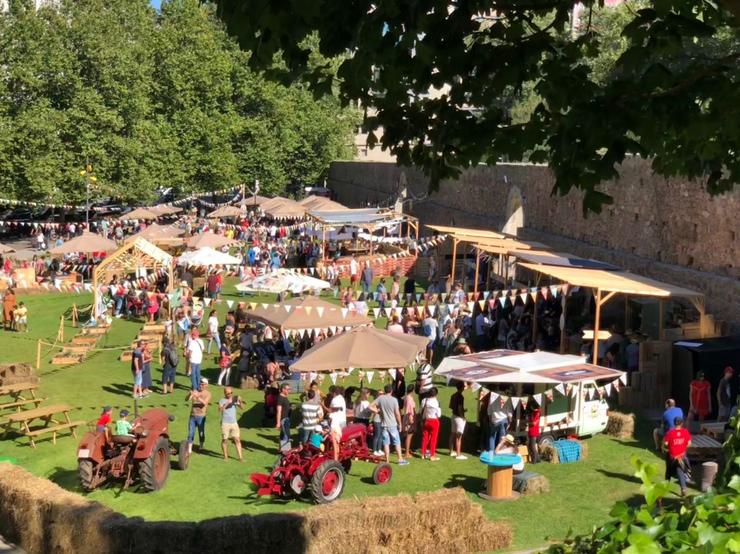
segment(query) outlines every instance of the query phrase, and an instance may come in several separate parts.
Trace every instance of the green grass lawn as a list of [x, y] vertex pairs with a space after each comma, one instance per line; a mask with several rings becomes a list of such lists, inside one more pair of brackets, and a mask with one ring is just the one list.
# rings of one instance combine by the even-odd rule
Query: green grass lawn
[[[225, 463], [221, 457], [218, 412], [212, 405], [207, 420], [206, 454], [194, 454], [187, 472], [172, 470], [166, 489], [150, 495], [113, 486], [92, 493], [87, 496], [127, 515], [153, 520], [200, 520], [219, 516], [311, 509], [308, 501], [278, 501], [254, 496], [248, 483], [249, 472], [263, 471], [275, 461], [278, 430], [262, 426], [262, 392], [238, 391], [247, 404], [240, 421], [245, 452], [244, 464], [233, 460]], [[649, 430], [643, 425], [638, 439], [625, 443], [603, 435], [589, 439], [589, 459], [580, 463], [564, 465], [539, 464], [536, 469], [550, 478], [550, 493], [503, 503], [483, 503], [484, 512], [492, 519], [509, 521], [514, 529], [514, 548], [533, 548], [544, 544], [547, 537], [561, 538], [571, 529], [580, 533], [605, 520], [614, 501], [634, 499], [639, 487], [631, 476], [630, 456], [636, 453], [646, 460], [657, 459], [649, 450]], [[117, 361], [118, 351], [96, 352], [80, 365], [59, 368], [49, 364], [51, 352], [42, 359], [40, 393], [51, 403], [68, 403], [75, 407], [73, 419], [95, 420], [102, 405], [111, 404], [117, 413], [120, 408], [132, 409], [130, 364]], [[445, 417], [440, 437], [441, 461], [434, 463], [414, 458], [408, 467], [394, 466], [393, 480], [384, 487], [371, 484], [372, 463], [354, 462], [344, 494], [345, 498], [426, 491], [459, 485], [465, 488], [476, 502], [486, 471], [473, 454], [464, 462], [448, 457], [447, 442], [449, 420]], [[29, 307], [29, 334], [0, 333], [0, 362], [34, 362], [38, 337], [53, 341], [59, 324], [59, 316], [73, 303], [90, 303], [91, 294], [51, 294], [22, 297]], [[67, 489], [79, 492], [76, 474], [76, 441], [70, 437], [59, 438], [55, 447], [46, 439], [33, 450], [22, 437], [9, 437], [0, 441], [0, 456], [8, 456], [36, 475], [47, 477]], [[169, 432], [175, 441], [186, 438], [189, 407], [186, 401], [189, 379], [180, 374], [174, 395], [153, 394], [140, 402], [140, 409], [163, 407], [176, 416]], [[112, 348], [130, 343], [142, 323], [119, 319], [99, 346]], [[204, 358], [204, 375], [215, 381], [218, 370], [213, 356]], [[440, 400], [446, 415], [451, 389], [440, 383]], [[224, 298], [237, 300], [230, 280]], [[215, 401], [223, 395], [220, 387], [210, 386]], [[474, 407], [474, 396], [466, 391], [467, 408]], [[77, 331], [68, 324], [64, 334], [67, 340]], [[370, 386], [378, 389], [383, 382], [376, 376]], [[262, 302], [274, 302], [274, 296], [255, 297]], [[156, 384], [161, 374], [155, 364], [153, 372]], [[223, 302], [217, 308], [222, 315], [227, 309]], [[327, 389], [332, 383], [326, 378], [322, 388]], [[343, 384], [357, 384], [353, 376]], [[469, 429], [472, 446], [473, 425]], [[471, 418], [476, 410], [468, 409]]]

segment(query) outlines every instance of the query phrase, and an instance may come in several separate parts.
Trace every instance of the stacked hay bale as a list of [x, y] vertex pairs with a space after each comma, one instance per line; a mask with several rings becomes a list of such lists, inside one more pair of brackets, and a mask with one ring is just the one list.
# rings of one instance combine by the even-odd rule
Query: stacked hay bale
[[610, 410], [608, 417], [608, 422], [605, 431], [606, 434], [614, 436], [620, 439], [629, 439], [634, 438], [635, 419], [635, 415], [631, 413], [627, 414]]
[[11, 364], [0, 364], [0, 386], [7, 386], [22, 383], [38, 383], [39, 379], [35, 374], [31, 366], [26, 363], [15, 363]]
[[496, 550], [511, 545], [512, 531], [507, 523], [487, 521], [480, 505], [472, 502], [460, 487], [412, 496], [377, 497], [360, 500], [342, 500], [302, 512], [228, 517], [197, 522], [146, 522], [140, 518], [129, 518], [59, 487], [50, 481], [36, 477], [21, 468], [8, 463], [0, 463], [0, 534], [29, 552], [60, 553], [74, 552], [78, 554], [127, 552], [148, 553], [194, 553], [245, 550], [268, 554], [293, 552], [331, 554], [344, 554], [349, 547], [356, 554], [406, 551], [412, 553], [435, 551], [471, 552]]

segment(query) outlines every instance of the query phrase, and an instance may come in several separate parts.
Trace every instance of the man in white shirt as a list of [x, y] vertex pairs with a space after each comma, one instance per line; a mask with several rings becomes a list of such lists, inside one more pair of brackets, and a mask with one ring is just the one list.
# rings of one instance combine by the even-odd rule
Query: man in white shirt
[[186, 347], [186, 355], [190, 363], [192, 389], [197, 391], [201, 378], [201, 366], [203, 358], [203, 354], [205, 349], [203, 342], [199, 337], [199, 332], [197, 328], [192, 328], [191, 337]]
[[488, 408], [488, 414], [490, 422], [489, 451], [493, 452], [498, 445], [507, 434], [508, 427], [513, 415], [513, 412], [510, 400], [504, 401], [500, 395], [494, 399], [492, 395]]
[[350, 281], [354, 290], [356, 284], [359, 279], [359, 266], [353, 254], [349, 264], [350, 274]]
[[493, 324], [486, 311], [482, 311], [475, 317], [476, 347], [478, 351], [485, 350], [489, 347], [489, 331]]

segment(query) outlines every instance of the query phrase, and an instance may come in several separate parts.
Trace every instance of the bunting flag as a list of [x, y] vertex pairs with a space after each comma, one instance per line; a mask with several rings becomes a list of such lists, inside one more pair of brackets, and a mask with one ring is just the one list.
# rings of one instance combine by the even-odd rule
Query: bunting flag
[[502, 308], [504, 308], [506, 304], [507, 299], [505, 296], [501, 296], [500, 298], [499, 296], [499, 301]]
[[330, 378], [333, 384], [336, 384], [337, 379], [337, 375], [335, 372], [331, 372], [333, 373], [330, 373]]
[[621, 375], [619, 379], [623, 385], [627, 386], [627, 374], [625, 373]]
[[542, 405], [542, 394], [540, 393], [538, 394], [536, 394], [532, 395], [533, 400], [541, 407]]
[[397, 376], [397, 370], [395, 369], [389, 369], [388, 372], [389, 376], [390, 374], [391, 379], [395, 381], [395, 380]]
[[317, 311], [319, 317], [322, 317], [325, 309], [324, 307], [316, 307], [316, 311]]
[[481, 383], [474, 382], [471, 386], [472, 391], [476, 392], [483, 387], [479, 384]]
[[372, 382], [374, 375], [375, 372], [373, 371], [366, 371], [365, 374], [367, 378], [367, 382], [370, 383]]
[[204, 296], [203, 301], [206, 307], [208, 307], [209, 306], [211, 302], [211, 298], [205, 297]]
[[566, 395], [564, 385], [563, 383], [558, 383], [554, 388], [563, 396], [565, 396]]
[[520, 398], [518, 397], [513, 397], [512, 395], [511, 399], [512, 405], [512, 409], [515, 411], [520, 401]]
[[490, 402], [494, 402], [498, 399], [500, 395], [499, 394], [492, 391], [491, 390], [490, 397]]

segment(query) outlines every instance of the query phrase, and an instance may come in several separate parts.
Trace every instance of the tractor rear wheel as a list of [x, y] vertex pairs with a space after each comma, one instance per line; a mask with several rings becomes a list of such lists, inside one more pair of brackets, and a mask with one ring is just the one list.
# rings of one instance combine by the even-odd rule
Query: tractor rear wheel
[[94, 490], [94, 468], [92, 460], [82, 459], [78, 461], [78, 473], [80, 484], [83, 490], [88, 492]]
[[190, 456], [190, 452], [189, 445], [187, 440], [183, 440], [179, 443], [178, 454], [178, 468], [181, 470], [186, 470], [189, 464]]
[[315, 502], [319, 504], [324, 504], [332, 502], [341, 496], [345, 485], [345, 473], [342, 465], [338, 462], [332, 460], [322, 463], [314, 473], [311, 479], [311, 494]]
[[391, 465], [385, 462], [379, 464], [373, 471], [372, 478], [374, 483], [380, 485], [385, 484], [389, 482], [392, 476], [393, 471]]
[[169, 440], [162, 436], [157, 442], [149, 457], [139, 464], [139, 475], [147, 491], [159, 491], [165, 484], [168, 477], [170, 466]]

